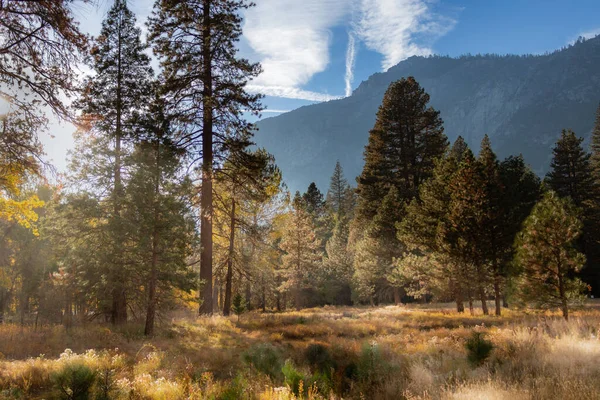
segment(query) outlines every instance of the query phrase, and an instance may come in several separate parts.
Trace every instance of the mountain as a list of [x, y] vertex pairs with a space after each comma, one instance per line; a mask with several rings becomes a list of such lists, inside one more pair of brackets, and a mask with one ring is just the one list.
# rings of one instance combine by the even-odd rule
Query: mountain
[[461, 134], [474, 151], [478, 153], [480, 140], [488, 133], [499, 157], [522, 153], [526, 161], [541, 176], [547, 171], [551, 157], [551, 149], [563, 128], [571, 128], [579, 135], [589, 138], [600, 99], [600, 35], [593, 39], [579, 41], [573, 45], [550, 54], [521, 56], [504, 56], [492, 55], [451, 57], [412, 57], [381, 73], [374, 74], [364, 82], [347, 98], [303, 107], [259, 122], [256, 143], [265, 147], [274, 155], [291, 190], [304, 190], [312, 180], [325, 192], [337, 159], [341, 162], [349, 182], [361, 173], [363, 163], [363, 150], [385, 91], [391, 82], [407, 76], [414, 76], [431, 96], [430, 104], [441, 112], [446, 133], [451, 141]]

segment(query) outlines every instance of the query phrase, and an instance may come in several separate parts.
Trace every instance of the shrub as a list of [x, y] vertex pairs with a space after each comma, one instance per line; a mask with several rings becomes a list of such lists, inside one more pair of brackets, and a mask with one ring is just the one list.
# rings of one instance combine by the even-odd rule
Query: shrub
[[390, 371], [390, 365], [384, 358], [380, 347], [377, 343], [373, 342], [371, 343], [367, 343], [363, 346], [357, 365], [356, 375], [359, 380], [368, 386], [374, 385], [385, 380], [386, 375], [388, 375]]
[[283, 357], [279, 349], [273, 345], [264, 343], [254, 346], [245, 351], [242, 355], [242, 358], [245, 363], [252, 366], [258, 371], [267, 375], [272, 379], [278, 381], [282, 378]]
[[300, 395], [301, 388], [304, 383], [305, 379], [304, 375], [294, 367], [292, 361], [288, 359], [285, 363], [282, 369], [282, 372], [285, 378], [285, 382], [290, 388], [295, 395]]
[[304, 353], [305, 358], [310, 367], [313, 373], [317, 372], [331, 377], [332, 370], [335, 369], [335, 363], [327, 347], [323, 345], [319, 344], [309, 344]]
[[246, 304], [241, 294], [237, 293], [234, 297], [233, 299], [232, 306], [234, 312], [237, 316], [239, 322], [240, 315], [246, 311]]
[[477, 366], [481, 365], [489, 356], [494, 347], [493, 343], [485, 338], [485, 335], [481, 332], [477, 332], [473, 331], [471, 337], [466, 341], [465, 346], [467, 350], [467, 356], [468, 360], [472, 365]]
[[78, 363], [66, 363], [63, 368], [54, 374], [52, 379], [59, 393], [59, 398], [70, 400], [87, 400], [90, 396], [90, 390], [94, 383], [96, 376], [95, 372], [90, 368], [84, 364]]

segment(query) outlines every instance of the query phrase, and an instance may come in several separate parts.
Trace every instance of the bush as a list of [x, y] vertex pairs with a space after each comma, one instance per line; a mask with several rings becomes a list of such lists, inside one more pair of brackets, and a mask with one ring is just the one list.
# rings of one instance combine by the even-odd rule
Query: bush
[[485, 339], [484, 333], [480, 332], [472, 332], [471, 337], [466, 341], [465, 346], [467, 350], [468, 355], [467, 356], [468, 360], [472, 365], [477, 366], [481, 365], [489, 356], [494, 347], [493, 343], [490, 341]]
[[305, 358], [310, 367], [313, 373], [319, 373], [331, 377], [332, 372], [335, 368], [335, 363], [327, 347], [323, 345], [319, 344], [310, 344], [306, 349], [304, 353]]
[[378, 383], [383, 382], [389, 373], [391, 368], [388, 362], [384, 358], [379, 345], [374, 342], [372, 343], [367, 343], [363, 346], [357, 365], [356, 375], [360, 381], [368, 386], [372, 386]]
[[287, 359], [282, 369], [282, 372], [285, 378], [285, 382], [290, 388], [295, 395], [300, 395], [300, 387], [304, 384], [305, 378], [303, 374], [295, 368], [291, 360]]
[[96, 378], [95, 372], [90, 368], [84, 364], [78, 363], [66, 363], [62, 369], [53, 375], [53, 381], [59, 393], [58, 398], [70, 400], [87, 400], [90, 396], [90, 391]]
[[242, 358], [245, 363], [252, 366], [258, 371], [267, 375], [272, 379], [279, 382], [282, 378], [283, 356], [278, 348], [270, 344], [265, 343], [254, 346], [245, 351], [242, 355]]

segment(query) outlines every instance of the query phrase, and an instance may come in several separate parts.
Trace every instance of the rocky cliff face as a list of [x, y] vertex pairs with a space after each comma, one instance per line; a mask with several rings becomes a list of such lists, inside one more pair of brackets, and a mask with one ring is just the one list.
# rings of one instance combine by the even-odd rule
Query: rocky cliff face
[[414, 76], [431, 96], [431, 105], [440, 111], [445, 123], [446, 133], [451, 141], [461, 134], [474, 151], [478, 152], [480, 142], [485, 133], [490, 136], [494, 149], [500, 158], [521, 153], [536, 172], [541, 175], [547, 170], [551, 157], [551, 149], [563, 128], [571, 128], [580, 136], [589, 137], [600, 98], [600, 36], [547, 55], [537, 56], [467, 56], [459, 58], [437, 57], [413, 57], [402, 62], [383, 73], [375, 74], [365, 81], [347, 98], [308, 106], [259, 122], [256, 142], [274, 154], [290, 188], [304, 190], [312, 180], [324, 191], [337, 159], [339, 159], [349, 180], [360, 174], [363, 164], [362, 153], [384, 93], [391, 82], [406, 76]]

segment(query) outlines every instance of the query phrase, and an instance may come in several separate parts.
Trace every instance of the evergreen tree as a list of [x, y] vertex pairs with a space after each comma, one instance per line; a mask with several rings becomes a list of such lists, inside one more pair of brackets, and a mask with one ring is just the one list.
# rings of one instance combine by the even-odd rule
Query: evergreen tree
[[354, 258], [355, 280], [360, 292], [359, 296], [363, 299], [368, 299], [372, 302], [376, 299], [387, 299], [391, 297], [396, 303], [400, 303], [400, 288], [388, 279], [391, 272], [394, 268], [394, 259], [401, 256], [403, 251], [403, 245], [398, 241], [396, 223], [401, 220], [404, 207], [402, 200], [396, 188], [392, 186], [387, 194], [383, 199], [376, 215], [368, 226], [364, 237], [357, 247], [356, 254]]
[[581, 304], [584, 298], [582, 294], [585, 288], [581, 281], [572, 278], [572, 274], [579, 271], [585, 263], [585, 256], [576, 250], [575, 241], [581, 233], [582, 224], [578, 218], [580, 212], [569, 198], [560, 198], [555, 192], [551, 191], [546, 193], [541, 201], [535, 205], [530, 216], [526, 219], [517, 241], [517, 250], [516, 259], [518, 264], [522, 269], [522, 277], [519, 283], [519, 294], [522, 300], [535, 302], [541, 307], [559, 307], [565, 319], [568, 320], [569, 308], [575, 304]]
[[352, 210], [354, 206], [354, 193], [344, 176], [343, 169], [339, 161], [337, 161], [332, 175], [330, 181], [330, 186], [326, 198], [326, 203], [328, 207], [339, 221], [344, 216], [351, 220], [352, 216]]
[[109, 219], [113, 236], [113, 243], [109, 251], [112, 257], [111, 264], [107, 278], [112, 286], [113, 303], [111, 313], [111, 319], [114, 324], [121, 324], [127, 321], [127, 297], [125, 285], [128, 276], [123, 275], [125, 270], [122, 244], [126, 235], [122, 221], [122, 206], [125, 186], [122, 175], [124, 151], [124, 140], [134, 137], [140, 117], [139, 113], [150, 101], [152, 72], [149, 57], [143, 52], [147, 49], [140, 39], [141, 31], [136, 25], [135, 16], [128, 8], [125, 0], [116, 0], [103, 22], [101, 32], [92, 50], [92, 65], [96, 74], [86, 81], [83, 96], [77, 104], [83, 112], [83, 120], [90, 124], [92, 128], [111, 138], [113, 142], [111, 156], [113, 163], [111, 196], [112, 208]]
[[484, 233], [484, 228], [488, 222], [487, 210], [490, 204], [485, 188], [485, 180], [483, 170], [471, 152], [467, 150], [449, 186], [450, 196], [448, 223], [442, 230], [446, 251], [456, 260], [460, 261], [463, 267], [473, 270], [471, 278], [474, 282], [477, 296], [481, 301], [484, 314], [488, 314], [486, 299], [486, 288], [490, 279], [490, 273], [486, 249], [487, 239]]
[[[410, 253], [403, 255], [394, 274], [396, 279], [402, 281], [409, 287], [416, 287], [419, 283], [416, 279], [429, 281], [431, 288], [454, 299], [459, 313], [464, 311], [463, 299], [469, 277], [464, 274], [459, 262], [451, 257], [447, 251], [448, 247], [444, 240], [444, 236], [440, 235], [449, 224], [449, 208], [451, 200], [450, 184], [453, 180], [465, 152], [470, 151], [462, 138], [458, 137], [451, 149], [444, 158], [438, 161], [433, 172], [433, 177], [421, 185], [418, 198], [413, 199], [406, 209], [406, 215], [398, 226], [398, 236], [400, 241], [405, 243]], [[427, 265], [420, 261], [427, 259]], [[422, 269], [425, 264], [427, 269]]]
[[[224, 193], [218, 196], [217, 208], [228, 216], [226, 223], [228, 227], [226, 235], [228, 239], [227, 262], [227, 269], [225, 277], [225, 289], [223, 309], [223, 315], [229, 315], [231, 310], [232, 285], [234, 265], [237, 259], [240, 271], [244, 269], [241, 257], [236, 257], [235, 240], [237, 230], [242, 229], [249, 231], [256, 228], [257, 222], [250, 219], [252, 215], [251, 209], [258, 203], [264, 203], [277, 193], [281, 180], [281, 174], [274, 162], [274, 157], [262, 149], [254, 151], [237, 152], [215, 175], [215, 181], [218, 187], [222, 188]], [[250, 271], [243, 271], [248, 276]]]
[[553, 150], [553, 158], [551, 164], [551, 168], [546, 177], [549, 187], [562, 197], [570, 197], [577, 207], [587, 207], [589, 202], [593, 201], [595, 193], [595, 187], [590, 164], [590, 154], [585, 152], [582, 146], [583, 138], [578, 138], [572, 130], [563, 130], [560, 137]]
[[306, 192], [302, 195], [302, 199], [304, 203], [306, 211], [310, 214], [316, 219], [320, 218], [323, 214], [325, 203], [323, 195], [314, 182], [312, 182], [308, 187]]
[[429, 96], [411, 76], [392, 83], [386, 92], [378, 112], [374, 128], [369, 132], [369, 141], [364, 152], [365, 164], [362, 173], [358, 179], [358, 200], [357, 217], [364, 221], [369, 221], [375, 216], [382, 199], [387, 195], [391, 187], [395, 188], [403, 202], [410, 202], [418, 193], [418, 186], [431, 176], [434, 166], [434, 160], [444, 155], [447, 145], [447, 139], [443, 132], [442, 122], [439, 112], [428, 106]]
[[341, 305], [351, 305], [351, 286], [353, 271], [353, 258], [351, 253], [348, 249], [349, 223], [345, 217], [341, 217], [340, 219], [336, 219], [336, 223], [331, 237], [326, 244], [326, 254], [323, 263], [324, 275], [322, 284], [321, 284], [326, 303]]
[[295, 202], [287, 218], [281, 240], [280, 247], [284, 254], [282, 258], [282, 270], [283, 282], [281, 286], [281, 290], [292, 294], [295, 308], [299, 309], [309, 304], [308, 301], [317, 280], [317, 274], [321, 259], [320, 244], [315, 233], [311, 218], [307, 211]]
[[224, 163], [233, 152], [245, 149], [249, 142], [253, 126], [243, 118], [246, 111], [257, 115], [261, 108], [260, 96], [248, 94], [245, 89], [246, 83], [260, 73], [260, 66], [238, 56], [238, 42], [242, 33], [242, 11], [253, 4], [244, 0], [194, 0], [190, 1], [158, 0], [149, 21], [149, 38], [153, 44], [155, 54], [159, 57], [165, 79], [166, 94], [178, 120], [180, 135], [179, 142], [187, 148], [194, 160], [202, 160], [200, 277], [202, 282], [200, 293], [201, 304], [199, 310], [200, 314], [210, 314], [213, 310], [213, 175], [215, 167]]
[[553, 157], [550, 170], [546, 177], [547, 182], [549, 187], [562, 197], [570, 197], [576, 206], [582, 208], [583, 233], [578, 240], [579, 249], [586, 255], [586, 265], [582, 272], [582, 276], [588, 284], [592, 285], [593, 294], [600, 294], [600, 246], [598, 241], [600, 237], [600, 210], [598, 210], [598, 187], [595, 182], [591, 161], [591, 154], [586, 152], [582, 147], [583, 138], [579, 138], [571, 130], [563, 130], [553, 150]]

